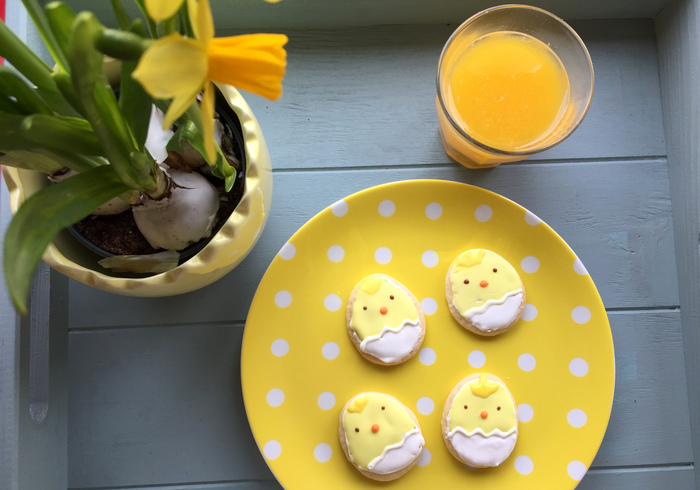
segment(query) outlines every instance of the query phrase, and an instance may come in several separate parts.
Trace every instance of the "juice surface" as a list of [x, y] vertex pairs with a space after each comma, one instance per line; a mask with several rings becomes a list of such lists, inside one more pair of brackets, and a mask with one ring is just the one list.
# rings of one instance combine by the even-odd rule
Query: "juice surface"
[[446, 88], [446, 102], [457, 123], [474, 139], [491, 147], [506, 151], [513, 151], [542, 139], [554, 128], [562, 117], [568, 102], [569, 84], [566, 72], [560, 60], [552, 50], [540, 41], [524, 34], [512, 32], [496, 32], [485, 35], [467, 46], [457, 58], [447, 75]]

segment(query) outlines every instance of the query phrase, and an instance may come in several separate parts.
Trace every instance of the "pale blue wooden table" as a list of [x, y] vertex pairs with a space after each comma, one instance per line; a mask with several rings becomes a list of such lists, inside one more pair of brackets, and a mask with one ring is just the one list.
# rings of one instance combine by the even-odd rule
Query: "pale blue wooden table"
[[[247, 312], [257, 285], [271, 259], [295, 231], [323, 208], [355, 191], [386, 182], [418, 178], [437, 178], [474, 184], [496, 192], [530, 209], [556, 230], [582, 259], [598, 288], [608, 312], [616, 349], [616, 390], [610, 425], [592, 467], [579, 489], [700, 489], [700, 474], [694, 466], [700, 458], [700, 283], [699, 230], [700, 142], [700, 8], [695, 0], [542, 1], [534, 3], [567, 18], [589, 46], [596, 74], [595, 96], [588, 116], [574, 135], [560, 146], [523, 162], [485, 171], [467, 171], [443, 154], [434, 106], [436, 61], [445, 41], [461, 21], [495, 1], [403, 0], [371, 1], [289, 0], [273, 5], [255, 1], [229, 2], [213, 1], [219, 35], [262, 28], [289, 34], [289, 64], [283, 99], [273, 103], [247, 95], [266, 136], [275, 169], [273, 203], [269, 221], [257, 247], [239, 267], [217, 283], [199, 291], [175, 298], [139, 299], [110, 295], [44, 271], [35, 285], [33, 317], [17, 319], [3, 291], [0, 297], [0, 489], [116, 489], [219, 490], [280, 488], [258, 451], [247, 422], [240, 389], [240, 348]], [[15, 0], [8, 2], [8, 23], [36, 46], [36, 39]], [[0, 201], [0, 229], [10, 220], [5, 186]], [[109, 1], [84, 1], [75, 4], [106, 10]]]

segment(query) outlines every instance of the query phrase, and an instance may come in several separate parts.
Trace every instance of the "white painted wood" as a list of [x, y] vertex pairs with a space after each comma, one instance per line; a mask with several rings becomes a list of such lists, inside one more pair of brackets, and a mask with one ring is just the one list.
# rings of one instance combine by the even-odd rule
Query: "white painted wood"
[[[296, 27], [307, 28], [367, 25], [459, 23], [480, 10], [504, 3], [496, 0], [432, 0], [426, 4], [425, 0], [397, 0], [391, 1], [359, 0], [351, 2], [339, 0], [285, 0], [274, 5], [258, 0], [211, 0], [216, 25], [222, 28], [234, 26], [260, 28]], [[545, 8], [566, 19], [652, 18], [666, 2], [661, 0], [571, 0], [564, 2], [557, 0], [534, 0], [528, 4]], [[97, 11], [104, 22], [114, 22], [108, 0], [70, 0], [69, 3], [77, 9], [89, 8]], [[123, 2], [131, 12], [136, 12], [130, 2]]]
[[[700, 461], [700, 143], [700, 121], [698, 109], [700, 105], [700, 89], [697, 82], [700, 77], [700, 4], [695, 0], [673, 1], [657, 18], [657, 29], [659, 33], [660, 71], [667, 143], [674, 220], [675, 238], [686, 363], [685, 368], [687, 377], [693, 439], [694, 461]], [[700, 471], [695, 472], [695, 486], [700, 489]]]
[[[670, 307], [678, 304], [667, 170], [665, 160], [623, 162], [550, 163], [528, 163], [506, 166], [483, 172], [474, 172], [453, 164], [425, 167], [413, 166], [394, 169], [372, 168], [335, 169], [324, 171], [276, 171], [271, 216], [257, 246], [238, 268], [216, 283], [198, 291], [178, 297], [141, 299], [124, 297], [102, 292], [71, 281], [71, 328], [84, 328], [138, 325], [176, 324], [210, 321], [224, 322], [244, 320], [257, 285], [269, 263], [286, 241], [309, 219], [326, 207], [352, 193], [371, 186], [398, 180], [432, 178], [464, 182], [494, 191], [526, 207], [555, 229], [580, 257], [590, 272], [607, 308]], [[219, 292], [225, 292], [227, 299], [222, 301]]]
[[[700, 269], [698, 265], [698, 78], [698, 36], [700, 13], [696, 0], [673, 0], [654, 25], [650, 20], [667, 2], [663, 0], [541, 0], [539, 4], [568, 19], [587, 42], [596, 68], [596, 98], [582, 127], [563, 144], [526, 162], [477, 173], [460, 168], [445, 156], [438, 138], [434, 104], [434, 70], [441, 47], [459, 22], [492, 1], [408, 0], [371, 1], [284, 0], [276, 5], [257, 0], [213, 0], [219, 35], [262, 28], [289, 33], [289, 70], [282, 99], [273, 103], [248, 96], [267, 138], [276, 171], [272, 216], [258, 246], [240, 267], [213, 286], [181, 297], [143, 300], [102, 293], [51, 275], [50, 406], [45, 423], [36, 426], [28, 414], [28, 336], [20, 335], [0, 289], [0, 489], [83, 487], [185, 490], [278, 489], [255, 445], [242, 409], [239, 369], [241, 329], [256, 286], [270, 260], [293, 232], [324, 207], [349, 194], [372, 185], [410, 178], [441, 178], [474, 184], [500, 193], [531, 209], [559, 232], [585, 262], [609, 310], [616, 346], [617, 370], [616, 398], [608, 431], [593, 467], [579, 489], [700, 488], [700, 478], [692, 465], [700, 453], [700, 367]], [[70, 4], [108, 9], [108, 0], [79, 0]], [[0, 198], [0, 225], [7, 223], [7, 207]], [[28, 33], [31, 44], [40, 44], [34, 32]], [[66, 329], [72, 327], [68, 350]]]
[[[70, 382], [69, 483], [71, 487], [115, 487], [268, 479], [270, 474], [254, 442], [244, 416], [239, 374], [242, 326], [194, 324], [188, 326], [118, 329], [73, 332], [70, 337]], [[616, 354], [617, 372], [615, 401], [610, 425], [594, 468], [686, 463], [692, 458], [682, 356], [682, 341], [678, 311], [622, 312], [609, 315], [617, 348]]]
[[[288, 70], [281, 99], [271, 102], [253, 95], [247, 97], [267, 138], [274, 169], [374, 166], [412, 166], [452, 162], [445, 154], [440, 140], [435, 102], [436, 68], [441, 49], [456, 26], [432, 25], [428, 26], [389, 26], [312, 31], [285, 31], [289, 36]], [[535, 156], [532, 160], [562, 160], [652, 156], [665, 155], [665, 150], [653, 22], [649, 20], [578, 22], [573, 24], [589, 47], [595, 69], [596, 83], [591, 108], [581, 126], [561, 145]], [[222, 31], [222, 36], [236, 31]]]

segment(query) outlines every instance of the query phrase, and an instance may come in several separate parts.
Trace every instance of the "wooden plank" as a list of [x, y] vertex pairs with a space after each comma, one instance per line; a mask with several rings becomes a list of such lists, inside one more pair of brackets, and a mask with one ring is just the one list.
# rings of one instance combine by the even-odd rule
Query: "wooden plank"
[[[432, 164], [449, 162], [440, 141], [435, 104], [435, 72], [442, 47], [456, 26], [444, 25], [390, 26], [336, 29], [328, 31], [289, 31], [288, 66], [282, 98], [274, 103], [253, 95], [246, 96], [266, 135], [274, 168], [312, 168]], [[593, 102], [584, 122], [569, 139], [560, 145], [533, 158], [539, 160], [665, 155], [665, 150], [659, 91], [658, 70], [653, 24], [650, 20], [618, 20], [574, 23], [589, 48], [593, 60], [596, 80]]]
[[[257, 285], [271, 260], [291, 235], [316, 213], [349, 194], [374, 185], [405, 179], [432, 178], [465, 182], [497, 192], [531, 210], [556, 230], [580, 256], [597, 285], [607, 308], [665, 307], [678, 305], [667, 171], [665, 160], [649, 161], [546, 164], [530, 163], [503, 166], [489, 171], [475, 172], [456, 165], [434, 166], [430, 168], [407, 167], [399, 169], [356, 169], [319, 172], [279, 172], [275, 174], [272, 210], [267, 226], [257, 246], [240, 266], [215, 284], [189, 294], [177, 297], [145, 299], [124, 297], [102, 292], [72, 281], [70, 296], [71, 328], [189, 323], [209, 321], [243, 321]], [[220, 291], [226, 291], [226, 301], [221, 300]]]
[[[431, 23], [436, 24], [460, 21], [465, 19], [482, 9], [503, 3], [495, 0], [464, 0], [460, 2], [449, 0], [432, 0], [427, 10], [422, 0], [399, 0], [378, 2], [371, 0], [359, 0], [351, 2], [320, 0], [298, 0], [271, 5], [260, 2], [235, 2], [233, 11], [230, 0], [211, 0], [214, 17], [219, 27], [240, 26], [258, 28], [299, 27], [338, 27], [352, 25], [375, 25]], [[565, 18], [590, 19], [613, 18], [651, 18], [664, 6], [666, 0], [589, 0], [585, 2], [563, 2], [556, 0], [533, 0], [530, 4], [547, 9]], [[71, 0], [71, 4], [76, 10], [88, 8], [96, 11], [104, 22], [114, 22], [108, 0]], [[135, 7], [129, 2], [124, 2], [130, 12], [135, 13]], [[44, 4], [50, 0], [40, 0]]]
[[641, 469], [633, 468], [629, 469], [593, 470], [588, 472], [576, 490], [617, 490], [622, 488], [659, 489], [665, 488], [677, 490], [692, 490], [696, 488], [694, 484], [694, 469], [691, 465], [682, 467], [657, 468]]
[[[700, 461], [700, 250], [698, 245], [700, 240], [700, 128], [697, 115], [697, 108], [700, 103], [700, 91], [696, 82], [700, 74], [700, 3], [694, 0], [670, 2], [657, 18], [657, 28], [659, 32], [660, 70], [663, 107], [668, 148], [670, 181], [671, 185], [680, 298], [688, 386], [694, 461]], [[695, 473], [695, 487], [700, 489], [700, 472]]]
[[[693, 490], [693, 468], [688, 466], [676, 467], [641, 469], [595, 470], [589, 471], [577, 487], [578, 490], [599, 490], [627, 488], [671, 488], [675, 490]], [[251, 490], [279, 490], [283, 488], [275, 481], [248, 481], [244, 482], [231, 482], [223, 483], [165, 486], [152, 487], [147, 486], [129, 487], [129, 490], [238, 490], [242, 489]]]
[[[242, 327], [193, 324], [179, 327], [138, 328], [73, 332], [70, 337], [69, 486], [74, 487], [119, 487], [133, 485], [177, 484], [270, 479], [270, 473], [253, 441], [245, 416], [240, 388], [239, 368]], [[594, 466], [599, 467], [688, 463], [691, 458], [680, 324], [678, 311], [658, 312], [622, 312], [609, 315], [617, 348], [617, 386], [610, 426]]]
[[[33, 284], [28, 317], [18, 318], [7, 294], [3, 270], [0, 263], [0, 377], [0, 489], [21, 490], [26, 488], [65, 489], [67, 484], [67, 395], [65, 387], [67, 344], [67, 303], [63, 296], [67, 289], [67, 279], [56, 274], [50, 274], [47, 265], [40, 266], [40, 279]], [[7, 25], [30, 44], [36, 41], [38, 33], [26, 23], [27, 16], [19, 0], [8, 0], [7, 5]], [[0, 242], [10, 221], [9, 197], [6, 186], [0, 177]]]

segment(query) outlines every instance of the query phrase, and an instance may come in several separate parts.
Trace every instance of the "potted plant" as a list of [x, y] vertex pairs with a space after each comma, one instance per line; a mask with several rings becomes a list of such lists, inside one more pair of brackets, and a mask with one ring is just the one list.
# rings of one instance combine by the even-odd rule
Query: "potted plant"
[[[0, 162], [10, 193], [13, 217], [4, 239], [4, 265], [7, 288], [17, 309], [24, 314], [32, 276], [41, 259], [63, 273], [86, 284], [117, 293], [145, 296], [174, 295], [199, 288], [223, 276], [242, 260], [258, 238], [269, 211], [271, 184], [269, 155], [257, 121], [235, 86], [272, 99], [280, 97], [286, 62], [284, 34], [254, 34], [215, 39], [209, 0], [135, 0], [146, 21], [130, 19], [118, 0], [111, 0], [120, 28], [107, 28], [90, 12], [74, 13], [64, 2], [52, 2], [42, 10], [36, 0], [22, 0], [57, 65], [52, 69], [0, 22], [0, 53], [12, 66], [0, 66]], [[125, 253], [101, 261], [63, 229], [109, 212], [125, 217], [156, 253]], [[220, 210], [238, 184], [240, 202], [227, 218]], [[197, 243], [206, 245], [184, 264], [180, 252]], [[109, 83], [109, 73], [117, 65], [118, 87]]]

